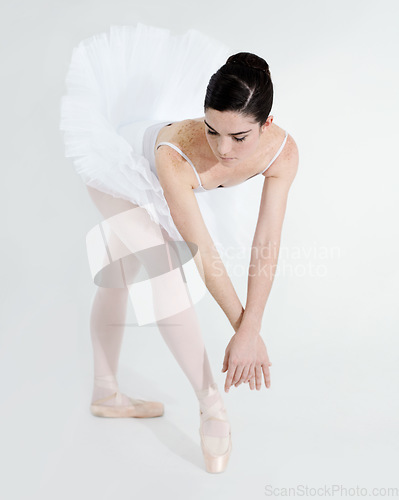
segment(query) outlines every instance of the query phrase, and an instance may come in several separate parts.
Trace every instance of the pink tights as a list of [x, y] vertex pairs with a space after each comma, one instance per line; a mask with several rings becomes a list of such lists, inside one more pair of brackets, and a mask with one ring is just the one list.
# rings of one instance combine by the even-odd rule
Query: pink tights
[[[128, 288], [110, 288], [98, 287], [93, 301], [90, 322], [90, 327], [94, 361], [94, 383], [92, 401], [108, 396], [118, 390], [117, 374], [119, 357], [124, 333], [124, 327], [129, 297]], [[190, 307], [170, 317], [157, 321], [160, 332], [164, 340], [193, 387], [202, 407], [213, 404], [220, 395], [212, 389], [215, 385], [195, 309], [193, 305]], [[105, 219], [135, 207], [132, 203], [106, 194], [87, 186], [91, 198]], [[124, 400], [123, 404], [129, 404], [127, 396], [123, 395]], [[142, 264], [136, 258], [138, 272]], [[115, 404], [114, 400], [110, 399], [106, 404]], [[153, 295], [155, 302], [157, 294]]]
[[[127, 310], [128, 298], [128, 288], [108, 288], [98, 287], [93, 301], [90, 322], [90, 328], [94, 361], [94, 383], [92, 400], [103, 398], [118, 390], [117, 376], [118, 363], [124, 332], [124, 324]], [[199, 326], [195, 308], [191, 307], [177, 314], [157, 322], [158, 327], [165, 342], [190, 382], [195, 391], [202, 391], [206, 389], [214, 382], [207, 354]]]

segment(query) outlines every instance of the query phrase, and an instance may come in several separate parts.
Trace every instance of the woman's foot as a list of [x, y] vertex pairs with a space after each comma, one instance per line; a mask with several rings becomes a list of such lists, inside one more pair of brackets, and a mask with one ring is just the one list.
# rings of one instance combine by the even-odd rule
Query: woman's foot
[[[124, 394], [120, 393], [120, 397], [116, 398], [116, 393], [119, 393], [119, 387], [115, 375], [106, 375], [104, 376], [95, 376], [94, 381], [92, 397], [92, 404], [100, 400], [105, 400], [101, 403], [106, 406], [125, 406], [130, 404], [129, 398]], [[113, 396], [115, 397], [108, 397]]]
[[[115, 377], [111, 375], [110, 376], [94, 377], [94, 383], [92, 397], [92, 404], [100, 400], [105, 400], [101, 403], [106, 406], [125, 406], [130, 404], [129, 398], [124, 394], [119, 392], [119, 387]], [[115, 397], [118, 392], [121, 395], [117, 398]]]
[[196, 392], [200, 405], [200, 428], [199, 430], [201, 442], [201, 447], [204, 457], [207, 472], [214, 473], [223, 472], [227, 466], [232, 447], [231, 436], [231, 428], [223, 402], [216, 383], [212, 383], [207, 389]]
[[92, 402], [90, 406], [90, 410], [93, 415], [101, 417], [126, 418], [126, 417], [149, 418], [162, 416], [164, 412], [164, 405], [160, 402], [148, 401], [131, 398], [119, 391], [115, 377], [111, 376], [103, 376], [101, 377], [95, 377]]

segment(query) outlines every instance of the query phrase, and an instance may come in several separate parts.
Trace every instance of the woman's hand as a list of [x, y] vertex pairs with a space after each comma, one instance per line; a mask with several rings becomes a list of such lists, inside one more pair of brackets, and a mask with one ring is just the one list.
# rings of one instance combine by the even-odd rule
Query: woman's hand
[[240, 333], [239, 329], [236, 334], [234, 334], [226, 348], [223, 364], [222, 372], [228, 370], [225, 385], [225, 392], [228, 392], [231, 385], [239, 386], [242, 382], [248, 382], [252, 391], [255, 387], [256, 381], [256, 389], [260, 390], [262, 383], [262, 373], [264, 378], [266, 387], [270, 388], [270, 373], [269, 368], [272, 364], [269, 359], [266, 347], [260, 335], [249, 335]]

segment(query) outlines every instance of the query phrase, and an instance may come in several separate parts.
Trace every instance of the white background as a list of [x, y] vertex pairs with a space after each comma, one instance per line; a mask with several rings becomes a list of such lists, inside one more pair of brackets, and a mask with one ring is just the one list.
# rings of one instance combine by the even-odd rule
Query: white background
[[[2, 462], [1, 497], [11, 499], [127, 499], [140, 498], [213, 499], [264, 498], [267, 484], [273, 488], [338, 486], [377, 488], [399, 487], [397, 472], [399, 438], [398, 421], [398, 198], [397, 122], [398, 112], [398, 7], [396, 1], [328, 1], [208, 0], [184, 3], [180, 1], [18, 0], [1, 4], [1, 193], [2, 219], [0, 453]], [[70, 160], [63, 157], [62, 137], [58, 129], [60, 99], [72, 49], [82, 38], [107, 30], [110, 24], [133, 24], [137, 22], [168, 28], [176, 34], [193, 27], [226, 43], [234, 51], [252, 51], [264, 57], [270, 65], [275, 89], [274, 122], [291, 133], [300, 150], [300, 167], [290, 193], [284, 226], [279, 271], [266, 307], [262, 332], [273, 364], [271, 389], [251, 392], [246, 384], [223, 395], [232, 426], [233, 450], [228, 469], [218, 476], [205, 473], [199, 442], [198, 406], [191, 387], [156, 328], [126, 329], [119, 370], [120, 389], [131, 396], [163, 401], [166, 415], [158, 419], [98, 419], [89, 414], [92, 376], [92, 357], [88, 324], [91, 300], [95, 290], [88, 267], [85, 243], [86, 233], [101, 220]], [[210, 295], [196, 306], [214, 374], [221, 389], [226, 376], [220, 373], [225, 348], [233, 331]], [[236, 284], [240, 295], [245, 299], [245, 280]]]

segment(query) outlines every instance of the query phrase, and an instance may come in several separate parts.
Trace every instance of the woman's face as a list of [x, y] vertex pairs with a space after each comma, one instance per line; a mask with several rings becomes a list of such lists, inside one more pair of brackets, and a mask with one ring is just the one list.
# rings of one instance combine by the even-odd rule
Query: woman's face
[[205, 131], [208, 143], [214, 154], [220, 163], [227, 166], [234, 165], [250, 158], [256, 152], [259, 142], [260, 137], [266, 126], [270, 125], [273, 118], [269, 116], [268, 120], [262, 127], [251, 117], [230, 111], [224, 111], [222, 112], [209, 108], [205, 111]]

